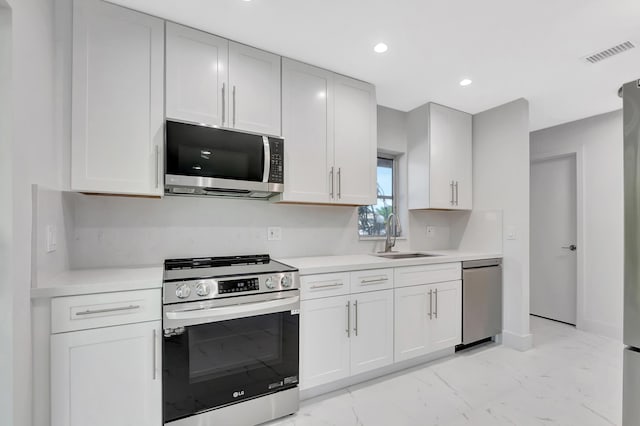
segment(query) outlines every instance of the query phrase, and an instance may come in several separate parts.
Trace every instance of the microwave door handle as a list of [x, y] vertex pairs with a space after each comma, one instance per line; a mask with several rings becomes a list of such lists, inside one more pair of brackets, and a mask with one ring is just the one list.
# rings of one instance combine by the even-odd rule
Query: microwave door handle
[[249, 316], [253, 316], [299, 309], [299, 296], [285, 298], [267, 301], [204, 309], [197, 309], [185, 311], [165, 312], [166, 319], [174, 321], [180, 321], [182, 326], [186, 326], [204, 323], [205, 322], [215, 322]]
[[267, 136], [263, 136], [264, 156], [264, 165], [263, 178], [263, 182], [269, 182], [270, 168], [271, 161], [270, 148], [269, 140]]

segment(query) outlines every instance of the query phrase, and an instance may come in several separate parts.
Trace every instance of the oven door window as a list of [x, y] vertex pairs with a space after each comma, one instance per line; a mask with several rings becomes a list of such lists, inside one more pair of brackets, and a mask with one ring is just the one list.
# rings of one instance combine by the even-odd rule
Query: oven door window
[[262, 182], [264, 173], [264, 144], [261, 136], [196, 125], [167, 121], [167, 153], [166, 174], [207, 177]]
[[250, 372], [269, 364], [281, 364], [283, 356], [282, 349], [283, 319], [278, 314], [261, 318], [261, 321], [250, 320], [221, 322], [205, 326], [190, 327], [188, 331], [189, 351], [189, 373], [190, 383], [207, 381], [230, 375]]
[[163, 379], [165, 423], [170, 421], [246, 399], [295, 386], [298, 379], [298, 343], [299, 315], [286, 312], [277, 313], [186, 327], [183, 334], [164, 338]]

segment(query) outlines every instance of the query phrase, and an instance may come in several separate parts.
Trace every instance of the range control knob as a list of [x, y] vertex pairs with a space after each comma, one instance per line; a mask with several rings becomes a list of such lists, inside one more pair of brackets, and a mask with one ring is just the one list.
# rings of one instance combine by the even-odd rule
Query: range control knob
[[268, 277], [265, 281], [265, 284], [268, 289], [273, 289], [275, 286], [275, 282], [273, 278], [272, 277]]
[[180, 284], [176, 289], [176, 296], [181, 299], [183, 299], [189, 297], [191, 292], [191, 288], [186, 284]]
[[282, 287], [287, 288], [291, 286], [292, 282], [290, 275], [284, 275], [281, 279], [281, 283]]
[[209, 295], [210, 291], [210, 285], [205, 282], [199, 282], [196, 287], [196, 294], [199, 296], [203, 297]]

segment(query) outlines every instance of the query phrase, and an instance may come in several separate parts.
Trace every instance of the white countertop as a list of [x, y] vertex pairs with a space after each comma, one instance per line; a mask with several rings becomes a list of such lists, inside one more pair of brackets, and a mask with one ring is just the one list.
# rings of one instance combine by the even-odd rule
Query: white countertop
[[[63, 272], [41, 286], [31, 289], [31, 298], [45, 298], [133, 290], [162, 288], [163, 276], [163, 265], [156, 266], [71, 270]], [[469, 260], [496, 258], [501, 258], [503, 254], [492, 252], [469, 252], [453, 250], [444, 251], [428, 251], [424, 253], [436, 254], [440, 256], [405, 259], [388, 259], [374, 256], [370, 254], [285, 258], [278, 260], [284, 263], [298, 268], [302, 275], [396, 267], [464, 261]]]
[[162, 288], [163, 278], [163, 265], [157, 266], [133, 267], [95, 269], [73, 270], [62, 272], [38, 288], [31, 288], [31, 298], [43, 298], [76, 295], [121, 291]]
[[492, 252], [472, 252], [453, 250], [435, 250], [431, 251], [422, 251], [423, 253], [436, 254], [439, 256], [404, 259], [387, 259], [370, 254], [358, 255], [343, 255], [308, 257], [284, 258], [277, 260], [300, 269], [300, 275], [305, 275], [336, 272], [341, 272], [368, 269], [386, 268], [408, 266], [475, 260], [497, 258], [502, 258], [502, 253]]

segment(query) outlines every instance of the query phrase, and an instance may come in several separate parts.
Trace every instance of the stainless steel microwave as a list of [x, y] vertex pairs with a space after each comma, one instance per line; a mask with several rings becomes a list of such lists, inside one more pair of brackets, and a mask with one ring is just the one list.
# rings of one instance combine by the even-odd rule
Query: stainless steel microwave
[[282, 192], [284, 188], [284, 138], [269, 136], [171, 120], [166, 120], [166, 148], [165, 193], [172, 195], [186, 195], [265, 199]]

